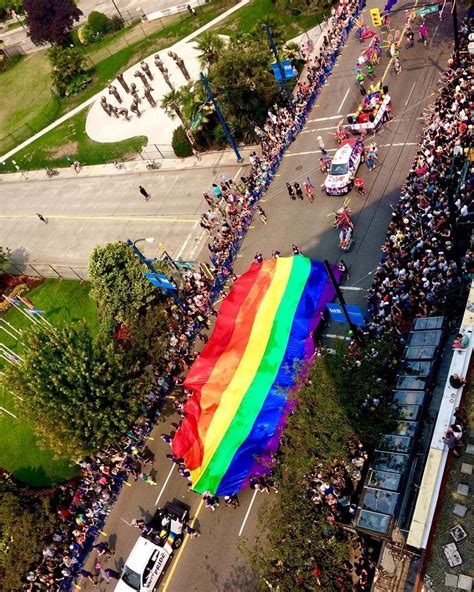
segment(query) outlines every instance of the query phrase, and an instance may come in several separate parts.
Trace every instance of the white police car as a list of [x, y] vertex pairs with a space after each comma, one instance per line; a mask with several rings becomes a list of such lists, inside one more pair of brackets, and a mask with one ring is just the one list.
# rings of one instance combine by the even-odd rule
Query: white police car
[[125, 563], [120, 579], [115, 588], [115, 592], [151, 592], [155, 590], [175, 550], [181, 546], [184, 535], [184, 527], [188, 518], [188, 507], [176, 501], [172, 503], [167, 503], [163, 509], [159, 509], [149, 524], [153, 529], [152, 533], [140, 536], [136, 542]]
[[331, 163], [330, 169], [323, 186], [325, 191], [328, 195], [340, 195], [348, 193], [352, 186], [358, 168], [364, 159], [364, 144], [360, 139], [350, 138], [342, 142], [341, 147], [337, 150]]

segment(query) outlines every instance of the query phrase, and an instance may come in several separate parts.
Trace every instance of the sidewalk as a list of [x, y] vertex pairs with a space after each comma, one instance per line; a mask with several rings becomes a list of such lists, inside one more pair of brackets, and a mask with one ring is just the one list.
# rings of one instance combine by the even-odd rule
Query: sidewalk
[[243, 167], [249, 166], [249, 154], [258, 148], [254, 146], [246, 146], [238, 149], [244, 159], [242, 163], [237, 163], [236, 156], [232, 149], [228, 149], [217, 152], [205, 153], [201, 155], [201, 160], [197, 160], [197, 157], [166, 159], [154, 161], [162, 165], [157, 169], [147, 169], [148, 160], [138, 160], [119, 163], [120, 168], [116, 168], [112, 163], [98, 165], [84, 166], [78, 174], [70, 167], [59, 169], [59, 175], [51, 178], [47, 177], [44, 169], [32, 171], [0, 174], [0, 183], [35, 181], [51, 181], [55, 179], [63, 179], [87, 177], [91, 178], [96, 177], [119, 175], [125, 176], [133, 174], [139, 174], [163, 171], [180, 171], [194, 169], [214, 169], [226, 167], [235, 167], [239, 165]]

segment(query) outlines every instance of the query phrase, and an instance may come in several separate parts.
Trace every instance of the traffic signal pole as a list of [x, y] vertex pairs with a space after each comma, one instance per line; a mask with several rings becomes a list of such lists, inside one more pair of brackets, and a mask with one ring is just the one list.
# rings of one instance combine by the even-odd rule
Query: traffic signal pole
[[270, 46], [273, 53], [280, 72], [281, 79], [283, 83], [287, 96], [289, 105], [293, 104], [292, 103], [292, 96], [288, 84], [284, 68], [279, 58], [277, 49], [274, 42], [270, 26], [267, 24], [265, 24], [266, 33], [269, 40]]

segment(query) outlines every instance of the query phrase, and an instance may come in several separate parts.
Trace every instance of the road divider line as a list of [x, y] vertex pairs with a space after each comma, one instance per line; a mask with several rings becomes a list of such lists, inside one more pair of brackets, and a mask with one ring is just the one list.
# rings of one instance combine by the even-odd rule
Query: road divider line
[[198, 239], [196, 239], [196, 243], [192, 251], [190, 257], [193, 261], [197, 250], [200, 246], [203, 239], [204, 238], [206, 237], [207, 233], [204, 229]]
[[404, 105], [407, 106], [409, 102], [413, 92], [416, 85], [416, 80], [413, 84], [407, 99]]
[[238, 535], [239, 537], [241, 536], [244, 529], [250, 513], [252, 507], [258, 492], [257, 488], [254, 492], [254, 493], [248, 508], [242, 524]]
[[[101, 221], [138, 221], [161, 222], [177, 222], [192, 223], [194, 224], [199, 221], [198, 219], [176, 218], [168, 218], [157, 216], [153, 217], [151, 216], [147, 217], [133, 216], [77, 216], [51, 215], [45, 213], [44, 216], [47, 220], [78, 220]], [[0, 214], [0, 219], [37, 219], [37, 215], [32, 215], [26, 214], [22, 215], [14, 214], [10, 215], [6, 214]]]
[[360, 287], [352, 286], [339, 286], [340, 290], [355, 291], [368, 291], [365, 289]]
[[350, 89], [351, 88], [348, 88], [344, 96], [337, 112], [339, 114], [341, 111], [345, 101], [349, 93]]
[[[189, 539], [189, 536], [186, 536], [176, 556], [172, 562], [171, 570], [168, 572], [168, 576], [166, 581], [163, 586], [163, 592], [166, 592], [179, 561], [182, 553]], [[201, 499], [200, 503], [192, 520], [190, 525], [192, 529], [202, 508], [204, 503], [204, 499]]]
[[191, 238], [195, 231], [198, 221], [196, 221], [183, 244], [176, 257], [176, 259], [179, 259], [187, 246]]
[[340, 115], [334, 115], [336, 116], [331, 116], [313, 119], [307, 121], [307, 123], [312, 123], [325, 121], [337, 119], [340, 119]]
[[168, 482], [175, 467], [174, 468], [174, 464], [173, 464], [166, 479], [160, 492], [155, 502], [155, 506], [157, 506], [160, 499]]

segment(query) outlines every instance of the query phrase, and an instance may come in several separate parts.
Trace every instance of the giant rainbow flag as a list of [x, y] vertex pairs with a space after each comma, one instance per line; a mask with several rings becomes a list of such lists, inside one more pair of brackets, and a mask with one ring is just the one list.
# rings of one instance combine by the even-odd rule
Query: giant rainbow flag
[[314, 353], [312, 333], [319, 323], [321, 311], [334, 296], [334, 291], [323, 263], [301, 256], [297, 256], [255, 263], [236, 281], [230, 293], [223, 302], [211, 337], [190, 370], [184, 383], [193, 393], [185, 405], [185, 417], [173, 440], [173, 454], [184, 459], [185, 465], [191, 472], [193, 490], [202, 493], [206, 491], [219, 495], [236, 493], [248, 484], [249, 477], [267, 472], [269, 455], [277, 449], [288, 406], [288, 391], [294, 385], [299, 364]]

